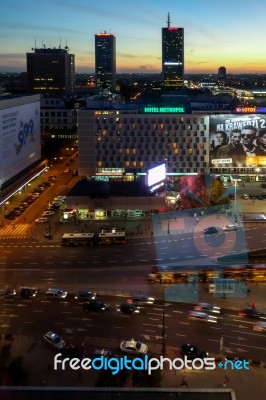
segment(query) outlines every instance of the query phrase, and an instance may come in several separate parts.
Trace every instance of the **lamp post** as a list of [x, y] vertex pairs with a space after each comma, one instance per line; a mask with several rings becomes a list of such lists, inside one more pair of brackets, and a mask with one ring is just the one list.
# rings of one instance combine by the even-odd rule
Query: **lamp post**
[[163, 288], [163, 306], [162, 323], [162, 355], [165, 356], [166, 352], [166, 345], [165, 341], [166, 337], [165, 330], [165, 288]]
[[[167, 234], [170, 234], [170, 226], [169, 209], [169, 201], [167, 197], [167, 177], [165, 180], [165, 199], [167, 203]], [[167, 161], [169, 160], [165, 159], [165, 164], [166, 170], [167, 172]]]
[[234, 184], [235, 188], [234, 195], [234, 213], [235, 219], [235, 223], [236, 225], [238, 221], [237, 218], [237, 182], [235, 179]]

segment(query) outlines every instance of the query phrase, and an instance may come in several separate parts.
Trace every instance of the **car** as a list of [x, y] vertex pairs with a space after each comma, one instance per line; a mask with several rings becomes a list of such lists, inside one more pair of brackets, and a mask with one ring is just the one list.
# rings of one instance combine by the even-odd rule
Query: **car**
[[57, 197], [53, 200], [65, 200], [66, 198], [67, 197], [63, 195], [60, 195], [56, 196]]
[[127, 300], [128, 303], [132, 303], [140, 305], [153, 304], [155, 299], [153, 297], [149, 297], [144, 295], [135, 295], [133, 296]]
[[203, 322], [217, 323], [217, 316], [212, 315], [204, 312], [194, 311], [190, 311], [189, 314], [188, 318], [192, 320], [195, 320]]
[[232, 193], [231, 192], [228, 196], [228, 197], [230, 200], [234, 200], [235, 199], [235, 195]]
[[43, 212], [42, 211], [42, 216], [46, 217], [49, 216], [56, 214], [55, 213], [55, 211], [51, 210], [47, 210]]
[[14, 210], [13, 209], [15, 215], [18, 216], [22, 214], [23, 210], [20, 210], [20, 209], [16, 207]]
[[247, 194], [243, 194], [242, 197], [243, 199], [248, 200], [249, 199], [249, 195]]
[[37, 223], [47, 223], [48, 222], [48, 218], [46, 217], [41, 217], [37, 219], [34, 221]]
[[5, 215], [5, 219], [10, 220], [14, 220], [16, 217], [15, 213], [12, 211], [6, 214]]
[[37, 199], [41, 194], [41, 193], [36, 191], [34, 192], [30, 195], [30, 196], [35, 199]]
[[220, 307], [212, 305], [213, 304], [201, 302], [196, 305], [195, 304], [194, 310], [199, 311], [205, 311], [217, 314], [221, 313], [220, 312]]
[[239, 314], [239, 316], [255, 319], [266, 319], [266, 314], [263, 313], [255, 309], [251, 308], [245, 308], [245, 309], [240, 311]]
[[43, 183], [43, 186], [48, 187], [52, 186], [52, 183], [49, 181], [47, 181]]
[[66, 344], [65, 345], [65, 341], [56, 333], [51, 331], [48, 331], [43, 337], [44, 340], [53, 347], [58, 350], [60, 350], [64, 348]]
[[119, 311], [125, 314], [133, 314], [138, 313], [140, 312], [140, 308], [135, 305], [136, 304], [130, 303], [124, 303], [123, 305], [122, 303], [118, 309], [118, 311]]
[[198, 347], [191, 344], [183, 344], [181, 348], [183, 355], [187, 356], [187, 357], [192, 359], [197, 358], [203, 358], [208, 357], [208, 353]]
[[21, 288], [19, 294], [20, 297], [24, 299], [31, 299], [35, 298], [37, 294], [37, 290], [36, 290], [32, 288]]
[[67, 296], [67, 291], [61, 290], [63, 289], [54, 288], [50, 288], [46, 291], [45, 296], [45, 298], [48, 299], [65, 299]]
[[99, 300], [95, 300], [97, 299], [93, 300], [92, 300], [89, 302], [84, 303], [83, 308], [85, 310], [90, 311], [94, 311], [101, 312], [106, 311], [107, 307], [106, 304], [105, 304]]
[[77, 291], [79, 292], [75, 295], [75, 299], [80, 301], [84, 301], [93, 300], [96, 298], [96, 293], [88, 290], [80, 290], [82, 291]]
[[122, 352], [134, 355], [143, 355], [147, 354], [148, 350], [148, 346], [145, 344], [139, 341], [135, 341], [134, 339], [131, 339], [127, 341], [122, 341], [120, 344], [120, 349]]
[[257, 323], [253, 325], [253, 330], [255, 331], [262, 332], [266, 332], [266, 321], [261, 321], [257, 322]]
[[238, 224], [231, 224], [227, 225], [222, 228], [224, 232], [225, 231], [236, 231], [238, 228]]
[[94, 352], [93, 357], [99, 357], [103, 356], [104, 358], [108, 358], [112, 357], [112, 352], [109, 351], [104, 349], [96, 349]]
[[251, 194], [248, 196], [252, 199], [256, 199], [256, 195], [255, 194]]
[[215, 227], [209, 227], [205, 229], [204, 228], [204, 233], [205, 235], [216, 234], [218, 233], [218, 229]]
[[266, 188], [266, 183], [262, 183], [261, 186], [262, 188]]
[[48, 177], [48, 181], [52, 181], [53, 182], [57, 181], [57, 177], [54, 175]]
[[0, 290], [0, 299], [11, 298], [17, 294], [17, 293], [15, 289], [2, 289], [4, 290]]

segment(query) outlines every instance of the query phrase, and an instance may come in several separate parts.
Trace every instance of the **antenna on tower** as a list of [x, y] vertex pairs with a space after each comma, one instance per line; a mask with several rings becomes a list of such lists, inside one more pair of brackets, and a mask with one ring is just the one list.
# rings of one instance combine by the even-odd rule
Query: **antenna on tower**
[[171, 21], [170, 20], [170, 14], [168, 11], [167, 23], [167, 27], [170, 28]]
[[35, 50], [37, 48], [36, 39], [36, 35], [35, 38]]
[[61, 37], [60, 35], [60, 40], [59, 49], [61, 49]]

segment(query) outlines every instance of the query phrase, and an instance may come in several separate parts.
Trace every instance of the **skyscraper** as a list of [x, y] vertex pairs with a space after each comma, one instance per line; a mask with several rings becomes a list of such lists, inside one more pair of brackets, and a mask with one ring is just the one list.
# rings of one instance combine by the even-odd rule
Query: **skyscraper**
[[172, 27], [170, 25], [170, 16], [168, 12], [167, 27], [162, 29], [162, 73], [163, 83], [165, 88], [172, 89], [179, 89], [183, 87], [184, 75], [184, 28]]
[[226, 68], [227, 67], [222, 66], [218, 68], [218, 79], [221, 80], [225, 80], [226, 78], [227, 73]]
[[47, 48], [44, 46], [41, 48], [34, 48], [34, 53], [27, 53], [27, 67], [28, 89], [29, 93], [38, 93], [48, 94], [54, 97], [69, 96], [73, 95], [74, 91], [75, 65], [75, 57], [73, 54], [69, 54], [67, 45], [64, 49], [58, 48]]
[[106, 88], [115, 91], [116, 85], [116, 37], [110, 33], [106, 33], [106, 30], [104, 33], [96, 34], [95, 37], [95, 68], [96, 86], [99, 88]]

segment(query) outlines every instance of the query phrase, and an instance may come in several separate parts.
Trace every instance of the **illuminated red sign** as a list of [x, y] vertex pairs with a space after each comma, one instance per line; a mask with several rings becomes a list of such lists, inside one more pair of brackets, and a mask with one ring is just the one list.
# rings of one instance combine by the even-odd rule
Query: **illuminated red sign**
[[239, 106], [235, 108], [235, 112], [238, 113], [256, 113], [257, 111], [257, 107], [255, 106]]

